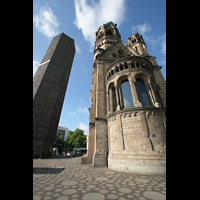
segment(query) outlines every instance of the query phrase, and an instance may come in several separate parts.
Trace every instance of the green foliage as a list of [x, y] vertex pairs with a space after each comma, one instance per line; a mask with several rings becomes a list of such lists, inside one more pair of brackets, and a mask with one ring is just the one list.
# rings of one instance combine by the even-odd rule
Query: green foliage
[[78, 148], [85, 148], [86, 146], [86, 135], [84, 135], [84, 131], [78, 128], [73, 132], [74, 131], [69, 131], [69, 135], [66, 138], [67, 147]]
[[65, 140], [64, 142], [64, 138], [63, 135], [60, 135], [58, 139], [57, 137], [54, 144], [54, 147], [57, 147], [60, 154], [61, 152], [62, 154], [62, 151], [65, 145], [65, 148], [67, 144]]
[[86, 146], [86, 137], [88, 136], [84, 135], [84, 131], [78, 128], [73, 132], [74, 131], [69, 131], [69, 135], [67, 136], [65, 142], [64, 139], [63, 135], [60, 135], [58, 139], [57, 137], [54, 144], [54, 147], [57, 147], [59, 152], [59, 154], [61, 154], [63, 150], [64, 146], [66, 148], [72, 147], [70, 148], [85, 148]]
[[60, 140], [64, 140], [64, 136], [62, 135], [60, 135], [59, 138]]

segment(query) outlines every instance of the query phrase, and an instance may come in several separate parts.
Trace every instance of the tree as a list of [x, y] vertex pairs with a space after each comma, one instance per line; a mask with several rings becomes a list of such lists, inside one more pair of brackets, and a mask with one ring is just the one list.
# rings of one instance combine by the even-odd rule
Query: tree
[[64, 143], [66, 147], [66, 141], [64, 141], [64, 139], [63, 135], [61, 135], [57, 138], [56, 138], [55, 142], [54, 147], [57, 147], [59, 152], [59, 154], [61, 154], [64, 147]]
[[67, 147], [76, 148], [85, 148], [86, 141], [86, 137], [88, 136], [84, 135], [84, 131], [78, 128], [73, 132], [74, 131], [69, 131], [69, 135], [66, 138]]

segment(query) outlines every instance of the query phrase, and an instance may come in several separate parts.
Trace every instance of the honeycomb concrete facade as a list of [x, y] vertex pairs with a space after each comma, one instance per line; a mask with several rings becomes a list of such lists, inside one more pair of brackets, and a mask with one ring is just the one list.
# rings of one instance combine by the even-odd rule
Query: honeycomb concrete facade
[[75, 47], [74, 40], [63, 33], [62, 33], [54, 37], [45, 54], [33, 78], [33, 157], [48, 157], [51, 153], [53, 145], [55, 140], [57, 128], [66, 91], [71, 69], [75, 52]]
[[139, 33], [132, 34], [128, 39], [127, 44], [121, 40], [121, 36], [116, 27], [117, 25], [112, 22], [108, 22], [99, 28], [96, 34], [96, 38], [93, 65], [92, 74], [92, 81], [90, 93], [90, 112], [88, 142], [88, 149], [87, 156], [82, 159], [82, 164], [91, 162], [94, 167], [103, 167], [107, 166], [112, 169], [139, 174], [166, 174], [166, 83], [160, 70], [162, 67], [158, 65], [154, 57], [148, 54], [147, 47], [142, 37]]

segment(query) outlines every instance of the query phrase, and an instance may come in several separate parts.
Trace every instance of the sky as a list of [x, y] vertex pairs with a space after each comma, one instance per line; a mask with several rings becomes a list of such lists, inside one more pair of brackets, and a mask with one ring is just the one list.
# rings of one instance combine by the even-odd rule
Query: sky
[[107, 22], [110, 21], [117, 25], [122, 40], [126, 43], [130, 35], [137, 32], [141, 34], [146, 44], [149, 55], [156, 57], [156, 60], [159, 66], [162, 66], [161, 71], [166, 81], [166, 0], [33, 0], [33, 77], [53, 38], [62, 32], [74, 39], [76, 50], [70, 76], [64, 101], [60, 118], [59, 125], [68, 128], [73, 131], [77, 128], [84, 130], [84, 134], [88, 136], [89, 128], [89, 117], [90, 97], [90, 92], [92, 80], [92, 68], [94, 51], [95, 33], [98, 29], [101, 26]]

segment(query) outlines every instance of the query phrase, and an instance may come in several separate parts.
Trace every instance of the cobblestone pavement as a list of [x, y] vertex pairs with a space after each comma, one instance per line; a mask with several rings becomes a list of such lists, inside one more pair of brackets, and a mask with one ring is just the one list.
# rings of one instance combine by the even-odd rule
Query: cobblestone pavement
[[106, 200], [115, 199], [124, 200], [129, 199], [136, 200], [134, 199], [143, 200], [166, 200], [166, 176], [161, 176], [139, 175], [134, 174], [115, 171], [108, 168], [94, 168], [90, 165], [81, 165], [81, 158], [79, 157], [71, 158], [67, 156], [57, 156], [50, 159], [33, 159], [33, 200], [53, 199], [58, 200]]

